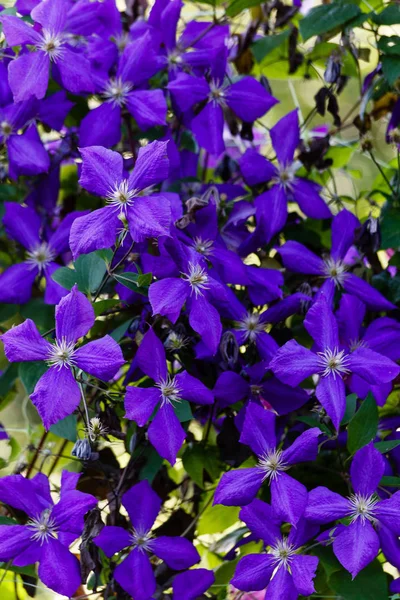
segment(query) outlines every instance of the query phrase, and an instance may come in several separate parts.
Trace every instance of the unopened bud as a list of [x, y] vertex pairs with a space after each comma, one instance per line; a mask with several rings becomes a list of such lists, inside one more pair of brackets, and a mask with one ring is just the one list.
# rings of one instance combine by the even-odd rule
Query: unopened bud
[[239, 353], [239, 347], [235, 336], [232, 332], [228, 331], [223, 334], [220, 344], [220, 350], [223, 360], [231, 367], [235, 365], [238, 359]]
[[89, 440], [86, 438], [83, 439], [78, 439], [75, 443], [73, 448], [71, 452], [72, 456], [73, 456], [83, 461], [91, 459], [92, 451]]

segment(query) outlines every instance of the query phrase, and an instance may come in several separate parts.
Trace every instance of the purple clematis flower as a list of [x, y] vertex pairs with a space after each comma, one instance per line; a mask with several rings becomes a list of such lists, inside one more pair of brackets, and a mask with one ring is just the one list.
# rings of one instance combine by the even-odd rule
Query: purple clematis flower
[[179, 574], [174, 578], [173, 585], [173, 600], [196, 600], [215, 582], [215, 576], [213, 572], [207, 569], [192, 569]]
[[168, 236], [171, 218], [169, 200], [161, 194], [152, 193], [148, 188], [161, 182], [167, 178], [169, 166], [166, 150], [167, 142], [154, 142], [140, 149], [134, 170], [128, 178], [124, 177], [123, 158], [116, 152], [97, 146], [81, 149], [83, 164], [79, 183], [88, 191], [105, 198], [109, 205], [76, 220], [71, 228], [70, 245], [74, 257], [100, 249], [109, 248], [114, 245], [119, 232], [123, 230], [123, 222], [128, 222], [130, 235], [133, 241], [139, 242], [149, 237]]
[[200, 557], [196, 549], [187, 539], [180, 537], [154, 536], [151, 531], [161, 507], [161, 500], [149, 485], [148, 481], [144, 480], [134, 486], [122, 496], [122, 504], [127, 510], [132, 526], [130, 531], [120, 527], [106, 526], [94, 540], [95, 544], [101, 548], [109, 558], [116, 553], [129, 548], [122, 562], [115, 568], [114, 575], [115, 579], [125, 591], [137, 600], [150, 600], [156, 589], [156, 582], [148, 554], [154, 554], [165, 562], [171, 569], [178, 570], [187, 569], [199, 561]]
[[[348, 294], [343, 294], [336, 316], [339, 328], [339, 339], [348, 352], [352, 352], [360, 347], [368, 348], [394, 361], [400, 360], [400, 323], [388, 317], [383, 317], [376, 319], [366, 327], [362, 326], [366, 311], [365, 304], [355, 297]], [[383, 406], [392, 388], [391, 382], [380, 385], [370, 385], [362, 378], [355, 374], [348, 377], [346, 383], [351, 391], [357, 394], [358, 398], [365, 398], [370, 390], [379, 406]]]
[[392, 381], [400, 372], [400, 367], [390, 359], [366, 347], [359, 347], [349, 354], [340, 347], [337, 321], [334, 316], [325, 297], [321, 294], [319, 298], [309, 310], [304, 321], [304, 326], [315, 342], [315, 351], [310, 350], [301, 346], [294, 340], [287, 342], [277, 353], [270, 363], [269, 367], [279, 380], [293, 387], [298, 385], [309, 376], [316, 374], [320, 375], [316, 390], [316, 396], [330, 417], [336, 429], [338, 429], [344, 414], [346, 401], [345, 396], [345, 384], [342, 378], [351, 373], [359, 376], [370, 385], [381, 385]]
[[272, 503], [276, 517], [296, 525], [304, 512], [307, 502], [307, 489], [300, 483], [285, 473], [292, 466], [300, 462], [316, 460], [318, 452], [318, 438], [321, 434], [321, 430], [317, 428], [310, 429], [301, 434], [290, 447], [283, 450], [278, 449], [275, 431], [275, 414], [254, 403], [250, 403], [247, 409], [240, 442], [249, 446], [259, 459], [256, 467], [233, 470], [223, 474], [215, 493], [214, 504], [222, 504], [228, 506], [241, 506], [249, 504], [255, 497], [263, 482], [268, 479], [271, 486]]
[[309, 493], [309, 499], [305, 514], [306, 519], [319, 524], [329, 523], [334, 520], [349, 518], [351, 523], [347, 526], [339, 525], [329, 536], [334, 538], [333, 545], [333, 550], [340, 563], [352, 574], [353, 578], [377, 556], [380, 546], [379, 531], [383, 528], [388, 528], [396, 537], [400, 536], [400, 492], [394, 493], [389, 499], [381, 501], [375, 493], [385, 470], [385, 462], [381, 454], [371, 442], [356, 452], [353, 459], [350, 472], [352, 485], [354, 492], [349, 498], [344, 498], [324, 487], [317, 487]]
[[94, 91], [89, 62], [82, 52], [75, 49], [71, 46], [65, 28], [67, 21], [70, 4], [62, 0], [46, 0], [41, 2], [32, 10], [31, 16], [36, 25], [31, 26], [18, 17], [9, 15], [0, 17], [7, 43], [12, 47], [17, 46], [34, 46], [35, 52], [22, 51], [18, 57], [10, 62], [8, 70], [9, 82], [16, 102], [27, 100], [34, 96], [39, 99], [44, 98], [48, 86], [50, 67], [54, 64], [63, 86], [69, 91], [76, 94]]
[[138, 365], [143, 372], [154, 380], [156, 386], [144, 388], [132, 386], [128, 386], [125, 398], [126, 417], [136, 422], [142, 427], [147, 423], [157, 406], [160, 406], [148, 430], [148, 436], [151, 443], [162, 457], [168, 460], [171, 464], [175, 463], [177, 454], [182, 445], [186, 435], [174, 411], [174, 403], [184, 400], [204, 405], [212, 404], [214, 400], [212, 391], [198, 380], [184, 371], [172, 377], [168, 374], [165, 350], [163, 345], [151, 328], [143, 338], [135, 358]]
[[47, 242], [41, 237], [42, 221], [38, 214], [31, 208], [14, 203], [5, 203], [5, 214], [3, 221], [7, 234], [26, 248], [27, 252], [26, 260], [10, 267], [0, 275], [0, 302], [22, 304], [26, 303], [31, 297], [33, 284], [36, 278], [44, 276], [46, 283], [46, 288], [44, 298], [46, 304], [56, 304], [69, 292], [53, 280], [51, 276], [60, 266], [55, 260], [59, 255], [69, 251], [68, 240], [71, 226], [74, 220], [84, 212], [74, 212], [69, 214], [55, 231], [49, 236]]
[[286, 222], [288, 201], [297, 202], [303, 212], [308, 216], [315, 219], [323, 219], [332, 217], [330, 210], [320, 195], [321, 187], [314, 182], [296, 176], [296, 171], [302, 165], [294, 160], [294, 155], [300, 141], [300, 131], [296, 109], [281, 119], [270, 131], [272, 144], [277, 156], [278, 168], [252, 149], [247, 150], [240, 160], [240, 167], [245, 181], [251, 186], [267, 182], [273, 182], [272, 187], [255, 199], [257, 222], [257, 228], [254, 236], [258, 239], [261, 235], [264, 243], [270, 241], [274, 235], [282, 229]]
[[205, 104], [198, 114], [191, 120], [190, 126], [200, 146], [212, 154], [219, 155], [224, 151], [225, 147], [223, 139], [224, 117], [224, 109], [230, 108], [240, 119], [246, 122], [252, 122], [261, 117], [274, 106], [277, 102], [255, 78], [246, 77], [232, 84], [225, 84], [220, 78], [208, 82], [203, 78], [197, 77], [180, 72], [173, 81], [169, 83], [168, 88], [175, 103], [182, 112], [186, 112], [196, 104]]
[[313, 582], [318, 564], [318, 557], [302, 554], [301, 548], [308, 540], [314, 536], [318, 529], [304, 519], [298, 521], [296, 527], [291, 528], [289, 535], [281, 535], [280, 522], [275, 515], [274, 507], [256, 498], [252, 503], [242, 509], [239, 515], [249, 528], [253, 535], [262, 540], [267, 548], [267, 554], [248, 554], [239, 561], [233, 578], [230, 583], [242, 591], [253, 591], [262, 590], [268, 585], [264, 600], [296, 600], [299, 595], [306, 596], [312, 595], [315, 591]]
[[189, 322], [191, 326], [201, 337], [208, 350], [214, 355], [217, 351], [222, 331], [222, 327], [219, 314], [211, 302], [214, 302], [214, 298], [224, 296], [226, 288], [209, 274], [204, 258], [191, 249], [176, 244], [176, 261], [181, 269], [181, 277], [167, 277], [151, 284], [149, 291], [149, 300], [153, 310], [153, 314], [160, 314], [167, 317], [172, 323], [176, 322], [186, 301], [189, 315]]
[[98, 503], [92, 495], [75, 490], [80, 474], [62, 471], [60, 499], [56, 505], [51, 498], [49, 480], [44, 474], [39, 473], [29, 480], [20, 475], [12, 475], [4, 477], [0, 480], [0, 500], [14, 508], [25, 512], [29, 519], [25, 525], [0, 525], [0, 561], [12, 561], [14, 566], [23, 567], [39, 562], [38, 576], [47, 587], [59, 594], [71, 597], [81, 584], [79, 560], [68, 550], [69, 545], [81, 535], [84, 525], [84, 515]]
[[285, 267], [293, 272], [313, 275], [326, 279], [320, 289], [332, 304], [334, 295], [336, 289], [342, 290], [359, 298], [371, 309], [380, 310], [391, 310], [397, 308], [386, 299], [381, 293], [361, 278], [349, 272], [350, 265], [346, 260], [346, 255], [354, 241], [355, 230], [360, 226], [358, 219], [351, 213], [344, 209], [332, 220], [332, 245], [330, 255], [323, 258], [319, 257], [303, 245], [295, 241], [288, 241], [278, 249]]
[[80, 147], [93, 146], [101, 146], [110, 147], [118, 143], [121, 137], [122, 110], [124, 106], [135, 119], [140, 129], [146, 130], [154, 126], [166, 125], [167, 106], [163, 91], [159, 89], [152, 90], [140, 89], [160, 68], [160, 62], [151, 42], [150, 35], [146, 34], [138, 40], [129, 44], [124, 51], [119, 61], [115, 77], [110, 79], [98, 77], [97, 88], [105, 102], [93, 110], [82, 120], [80, 130]]
[[87, 334], [96, 321], [91, 302], [74, 286], [69, 294], [62, 299], [56, 308], [55, 315], [56, 328], [54, 343], [50, 343], [41, 336], [34, 322], [30, 319], [11, 329], [1, 336], [4, 346], [7, 359], [11, 362], [44, 361], [50, 367], [38, 381], [31, 399], [37, 409], [45, 427], [48, 428], [53, 424], [71, 414], [79, 405], [81, 394], [73, 373], [76, 369], [80, 369], [100, 379], [107, 381], [113, 377], [124, 362], [121, 350], [118, 344], [108, 335], [76, 348], [77, 341]]

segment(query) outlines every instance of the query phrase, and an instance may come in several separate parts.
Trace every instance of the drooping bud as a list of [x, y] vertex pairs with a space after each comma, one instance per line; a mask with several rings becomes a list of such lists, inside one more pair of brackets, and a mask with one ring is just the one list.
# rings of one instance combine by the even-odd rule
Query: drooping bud
[[379, 220], [376, 218], [370, 215], [366, 221], [363, 224], [359, 233], [357, 237], [356, 244], [359, 249], [365, 254], [372, 251], [374, 254], [378, 251], [381, 245], [381, 236]]
[[224, 361], [231, 368], [235, 365], [238, 359], [239, 353], [239, 348], [237, 340], [235, 336], [232, 332], [228, 331], [223, 334], [221, 339], [220, 346], [220, 352]]
[[82, 439], [78, 439], [75, 443], [73, 448], [71, 452], [72, 456], [73, 456], [83, 461], [90, 460], [92, 455], [92, 452], [89, 440], [86, 438]]

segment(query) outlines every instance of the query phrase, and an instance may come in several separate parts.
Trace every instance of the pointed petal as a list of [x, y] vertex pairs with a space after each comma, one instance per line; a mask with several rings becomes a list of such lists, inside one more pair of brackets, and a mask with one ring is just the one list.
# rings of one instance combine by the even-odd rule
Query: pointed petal
[[194, 134], [199, 145], [213, 155], [219, 155], [224, 151], [225, 145], [223, 138], [224, 117], [222, 107], [212, 102], [208, 102], [204, 108], [200, 112], [191, 122], [191, 127]]
[[185, 538], [161, 536], [152, 541], [151, 548], [155, 555], [162, 559], [171, 568], [177, 570], [187, 569], [200, 561], [200, 557], [197, 551], [191, 542]]
[[31, 12], [31, 18], [36, 22], [40, 23], [42, 27], [54, 33], [58, 33], [62, 32], [67, 21], [68, 5], [61, 0], [45, 0], [44, 2], [40, 2]]
[[91, 213], [75, 219], [71, 227], [70, 238], [70, 246], [75, 260], [82, 254], [86, 254], [98, 250], [112, 247], [116, 240], [118, 230], [122, 228], [121, 220], [118, 217], [119, 213], [112, 207], [108, 206], [95, 210]]
[[91, 304], [84, 294], [79, 291], [76, 284], [69, 294], [62, 299], [56, 308], [55, 314], [56, 328], [56, 338], [59, 340], [65, 339], [67, 343], [76, 343], [78, 339], [86, 335], [94, 324], [95, 320], [95, 316], [93, 308]]
[[153, 315], [160, 314], [169, 318], [172, 323], [176, 322], [180, 314], [183, 304], [184, 304], [189, 292], [186, 282], [181, 279], [173, 278], [165, 278], [150, 285], [149, 290], [149, 300], [153, 311]]
[[241, 172], [246, 183], [252, 186], [269, 181], [277, 172], [275, 166], [253, 148], [248, 148], [239, 160], [239, 164]]
[[195, 569], [179, 574], [174, 578], [173, 585], [173, 600], [195, 600], [205, 592], [207, 591], [210, 586], [215, 582], [215, 576], [213, 571], [205, 569]]
[[[37, 409], [40, 416], [46, 429], [60, 420], [73, 413], [78, 406], [80, 401], [80, 393], [78, 385], [73, 377], [69, 367], [63, 367], [60, 369], [57, 367], [51, 367], [39, 380], [31, 397], [32, 402]], [[57, 390], [56, 395], [53, 390]]]
[[272, 579], [268, 587], [266, 596], [266, 600], [282, 600], [283, 598], [286, 600], [297, 600], [298, 596], [298, 593], [294, 585], [292, 576], [284, 567], [280, 567]]
[[28, 100], [34, 95], [38, 99], [44, 98], [48, 86], [50, 62], [48, 57], [43, 51], [38, 51], [30, 53], [23, 54], [9, 64], [8, 71], [9, 82], [14, 98], [14, 102], [18, 102]]
[[314, 353], [300, 345], [295, 340], [291, 340], [279, 349], [276, 355], [270, 362], [269, 367], [279, 380], [288, 385], [295, 387], [305, 379], [311, 375], [317, 373], [320, 369], [318, 361], [318, 356]]
[[348, 366], [351, 371], [355, 373], [371, 385], [378, 385], [389, 382], [396, 378], [400, 372], [400, 367], [390, 359], [368, 348], [360, 347], [348, 355]]
[[306, 596], [312, 595], [315, 591], [313, 580], [315, 577], [319, 559], [315, 556], [294, 556], [290, 564], [290, 566], [294, 584], [299, 594]]
[[200, 381], [196, 378], [190, 375], [185, 371], [176, 375], [176, 380], [180, 389], [180, 396], [186, 400], [195, 403], [205, 405], [213, 404], [214, 400], [213, 393]]
[[218, 401], [218, 406], [223, 408], [232, 404], [246, 397], [250, 392], [250, 386], [241, 376], [234, 372], [226, 371], [221, 373], [216, 382], [213, 392], [215, 397]]
[[104, 103], [92, 110], [82, 119], [80, 127], [79, 138], [80, 147], [101, 146], [109, 148], [117, 144], [121, 137], [121, 108], [110, 103]]
[[350, 211], [343, 209], [336, 215], [332, 221], [332, 245], [331, 254], [334, 259], [343, 259], [354, 241], [355, 231], [360, 225], [359, 221]]
[[[400, 492], [395, 492], [389, 499], [379, 502], [376, 507], [374, 516], [382, 523], [392, 531], [396, 536], [400, 536]], [[399, 560], [400, 562], [400, 555]]]
[[76, 591], [81, 584], [81, 578], [79, 562], [75, 556], [58, 540], [53, 538], [48, 538], [47, 542], [42, 546], [42, 553], [38, 571], [39, 578], [44, 584], [52, 590], [64, 596], [71, 597]]
[[153, 413], [157, 405], [161, 400], [160, 390], [157, 388], [143, 388], [132, 386], [128, 386], [126, 390], [125, 401], [125, 417], [137, 423], [141, 428], [145, 425]]
[[47, 499], [43, 498], [37, 491], [33, 482], [20, 475], [11, 475], [0, 478], [0, 501], [22, 511], [26, 512], [29, 517], [36, 517], [45, 509], [51, 507]]
[[174, 80], [169, 83], [167, 87], [172, 97], [173, 101], [181, 111], [185, 112], [194, 105], [204, 100], [207, 96], [209, 92], [209, 86], [203, 78], [191, 76], [185, 73], [179, 73]]
[[261, 456], [271, 449], [275, 448], [276, 444], [275, 427], [275, 414], [271, 411], [265, 409], [259, 405], [252, 402], [247, 406], [245, 419], [240, 439], [241, 443], [248, 445], [257, 456]]
[[318, 453], [318, 439], [321, 434], [321, 430], [318, 428], [311, 428], [298, 436], [291, 446], [284, 450], [282, 457], [284, 463], [291, 465], [301, 462], [312, 461], [316, 460]]
[[307, 506], [305, 512], [305, 518], [315, 523], [322, 524], [328, 523], [337, 519], [341, 519], [347, 516], [351, 510], [347, 499], [336, 493], [331, 491], [325, 487], [317, 487], [309, 492]]
[[186, 433], [183, 429], [171, 405], [165, 403], [158, 411], [148, 430], [149, 439], [151, 443], [160, 455], [165, 459], [169, 461], [171, 465], [175, 464], [176, 458], [186, 436]]
[[136, 357], [137, 364], [143, 372], [157, 382], [167, 377], [167, 367], [165, 350], [162, 343], [151, 328], [150, 328], [144, 336], [139, 347]]
[[262, 485], [263, 475], [262, 471], [256, 468], [245, 468], [224, 473], [215, 491], [214, 504], [221, 504], [227, 506], [244, 506], [250, 503], [256, 496], [258, 491]]
[[286, 166], [293, 162], [294, 154], [299, 144], [300, 138], [300, 132], [297, 109], [292, 111], [279, 120], [274, 127], [271, 128], [270, 133], [272, 143], [278, 160], [281, 165]]
[[41, 225], [41, 218], [31, 207], [24, 207], [17, 203], [5, 202], [5, 213], [3, 218], [3, 222], [8, 236], [17, 241], [29, 250], [33, 249], [40, 244], [40, 240], [39, 233]]
[[17, 362], [45, 360], [48, 356], [51, 346], [40, 334], [35, 324], [31, 319], [27, 319], [24, 323], [10, 329], [4, 334], [0, 338], [4, 344], [5, 354], [7, 358], [10, 362]]
[[84, 527], [84, 517], [86, 513], [97, 505], [97, 501], [95, 497], [87, 493], [84, 493], [77, 490], [71, 490], [63, 494], [61, 500], [56, 504], [52, 510], [52, 516], [56, 522], [58, 527], [64, 532], [75, 534], [77, 538], [81, 533]]
[[269, 555], [257, 554], [249, 554], [242, 558], [237, 565], [234, 576], [231, 581], [231, 584], [236, 588], [242, 591], [252, 591], [263, 590], [268, 584], [274, 570], [274, 564]]
[[121, 349], [117, 342], [107, 334], [102, 338], [92, 341], [75, 351], [74, 359], [78, 367], [84, 371], [104, 381], [108, 381], [114, 377], [121, 366], [125, 363]]
[[336, 314], [339, 330], [339, 335], [341, 342], [349, 346], [361, 337], [361, 330], [366, 311], [366, 305], [354, 296], [347, 294], [343, 294], [340, 301], [340, 305]]
[[153, 595], [156, 589], [156, 583], [153, 572], [152, 567], [147, 554], [137, 549], [133, 549], [129, 554], [116, 568], [114, 572], [114, 576], [116, 580], [126, 592], [137, 600], [149, 600]]
[[308, 311], [304, 321], [304, 325], [308, 332], [314, 340], [319, 350], [323, 351], [327, 349], [333, 350], [338, 348], [339, 344], [339, 337], [337, 321], [327, 301], [324, 296], [321, 296]]
[[268, 93], [264, 87], [254, 77], [245, 77], [240, 80], [232, 84], [228, 89], [226, 93], [226, 101], [228, 105], [239, 118], [246, 122], [252, 122], [261, 117], [273, 107], [278, 101]]
[[307, 490], [304, 485], [283, 472], [279, 472], [276, 478], [271, 479], [271, 502], [273, 510], [277, 517], [283, 521], [296, 525], [304, 513], [307, 503]]
[[133, 526], [137, 531], [144, 532], [149, 532], [154, 523], [161, 508], [162, 501], [152, 488], [147, 480], [144, 480], [135, 485], [122, 496], [122, 504], [127, 510]]
[[351, 573], [353, 578], [373, 560], [378, 554], [380, 545], [378, 536], [369, 521], [363, 522], [358, 518], [355, 522], [343, 529], [333, 542], [333, 549], [334, 553], [343, 567]]
[[222, 325], [218, 311], [208, 302], [204, 296], [200, 296], [197, 298], [192, 299], [191, 307], [189, 317], [189, 322], [191, 326], [202, 338], [203, 343], [204, 343], [213, 355], [217, 352], [222, 332]]
[[127, 530], [116, 526], [104, 526], [99, 535], [94, 538], [93, 541], [96, 545], [103, 550], [107, 557], [111, 558], [116, 553], [131, 545], [131, 536]]
[[12, 304], [24, 304], [29, 301], [32, 295], [32, 287], [39, 272], [37, 268], [29, 263], [23, 262], [13, 265], [0, 274], [0, 302]]
[[250, 504], [243, 508], [241, 510], [239, 515], [241, 520], [247, 525], [251, 532], [264, 542], [266, 545], [271, 546], [275, 545], [277, 539], [281, 538], [280, 526], [280, 522], [277, 518], [270, 505], [258, 499], [254, 499]]
[[62, 83], [64, 88], [73, 94], [77, 94], [94, 92], [95, 90], [91, 68], [89, 60], [84, 56], [82, 52], [75, 51], [64, 47], [63, 52], [60, 58], [57, 62], [57, 67], [59, 71]]
[[104, 148], [100, 146], [92, 146], [80, 150], [83, 160], [81, 174], [79, 181], [80, 185], [92, 193], [97, 195], [106, 197], [109, 192], [122, 180], [123, 162], [122, 156], [118, 153]]
[[8, 154], [10, 165], [10, 172], [13, 177], [21, 174], [26, 175], [37, 175], [48, 171], [50, 164], [50, 159], [40, 139], [39, 135], [35, 126], [30, 126], [24, 133], [17, 135], [12, 135], [8, 141]]
[[332, 421], [337, 431], [344, 415], [346, 402], [345, 395], [345, 386], [343, 381], [340, 376], [327, 375], [329, 376], [322, 376], [319, 381], [316, 390], [316, 395], [319, 401], [325, 409]]
[[168, 141], [155, 141], [140, 149], [136, 163], [132, 174], [129, 180], [129, 184], [132, 189], [137, 189], [142, 190], [148, 187], [162, 182], [167, 178], [169, 170], [169, 161], [167, 153], [167, 149]]
[[294, 272], [301, 273], [319, 275], [323, 274], [323, 270], [324, 264], [322, 259], [308, 249], [302, 244], [295, 241], [289, 241], [280, 247], [278, 251], [282, 258], [284, 266], [288, 269]]
[[372, 442], [357, 451], [354, 456], [350, 470], [352, 486], [355, 492], [363, 495], [370, 496], [375, 492], [385, 471], [385, 462], [381, 454], [374, 446]]
[[320, 195], [321, 187], [313, 181], [309, 181], [301, 178], [296, 178], [293, 184], [293, 195], [295, 200], [299, 205], [300, 209], [309, 217], [315, 219], [324, 219], [332, 217], [331, 211], [330, 210]]
[[41, 43], [41, 36], [33, 27], [17, 16], [11, 15], [5, 15], [0, 17], [3, 28], [3, 30], [6, 40], [10, 47], [28, 44], [33, 45]]
[[273, 187], [256, 198], [255, 203], [257, 210], [257, 218], [259, 221], [265, 232], [267, 243], [271, 240], [273, 236], [280, 232], [286, 223], [287, 215], [287, 199], [285, 189], [280, 185], [274, 185]]
[[126, 107], [135, 119], [140, 129], [144, 131], [152, 127], [166, 125], [167, 108], [167, 104], [162, 90], [157, 89], [155, 90], [139, 90], [129, 93], [126, 100]]
[[343, 283], [345, 291], [354, 295], [364, 302], [368, 308], [376, 310], [393, 310], [397, 307], [390, 302], [377, 290], [368, 283], [352, 273], [347, 273]]
[[156, 195], [136, 198], [133, 206], [127, 209], [127, 217], [130, 233], [133, 240], [137, 242], [143, 241], [147, 238], [151, 237], [170, 236], [171, 214], [170, 204], [167, 196], [161, 195]]
[[272, 377], [263, 383], [264, 397], [277, 413], [279, 415], [285, 415], [303, 406], [309, 399], [308, 393], [303, 389], [298, 387], [293, 388], [279, 381], [276, 377]]

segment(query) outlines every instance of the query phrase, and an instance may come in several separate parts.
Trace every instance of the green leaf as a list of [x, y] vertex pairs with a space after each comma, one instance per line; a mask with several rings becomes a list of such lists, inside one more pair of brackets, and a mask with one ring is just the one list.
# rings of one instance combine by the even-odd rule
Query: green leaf
[[242, 11], [262, 4], [264, 0], [230, 0], [229, 4], [226, 10], [226, 15], [229, 17], [234, 17], [241, 13]]
[[[139, 478], [141, 480], [147, 479], [151, 483], [159, 470], [164, 460], [159, 455], [154, 448], [150, 447], [143, 453], [143, 456], [147, 457], [147, 461], [145, 466], [141, 470]], [[138, 451], [141, 452], [141, 449]]]
[[346, 571], [342, 570], [333, 574], [329, 580], [329, 584], [333, 591], [345, 600], [388, 600], [388, 595], [387, 576], [378, 560], [376, 560], [365, 568], [352, 580], [351, 574]]
[[346, 398], [346, 406], [345, 413], [342, 420], [341, 425], [345, 425], [349, 423], [349, 422], [353, 417], [356, 411], [357, 401], [357, 395], [355, 394], [349, 394]]
[[126, 321], [125, 321], [111, 332], [109, 335], [116, 341], [119, 342], [124, 335], [134, 319], [132, 318]]
[[33, 393], [35, 387], [38, 381], [42, 376], [48, 369], [48, 365], [43, 361], [36, 361], [32, 362], [28, 362], [20, 363], [19, 368], [19, 376], [26, 390], [29, 395]]
[[315, 416], [301, 416], [297, 418], [297, 421], [303, 422], [311, 427], [318, 427], [321, 431], [325, 433], [329, 436], [331, 436], [331, 432], [330, 432], [328, 427], [319, 421], [319, 419]]
[[290, 34], [290, 30], [288, 29], [281, 33], [274, 35], [269, 35], [262, 38], [253, 43], [251, 47], [255, 60], [259, 63], [271, 52], [275, 49], [282, 45], [288, 38]]
[[321, 5], [313, 8], [307, 14], [300, 22], [300, 31], [304, 41], [314, 36], [320, 35], [334, 30], [360, 15], [361, 11], [359, 7], [348, 2], [339, 0], [330, 4]]
[[383, 476], [381, 480], [380, 481], [380, 485], [386, 487], [400, 487], [400, 477], [388, 476]]
[[0, 516], [0, 525], [15, 525], [19, 523], [15, 520], [9, 517], [4, 516]]
[[396, 4], [391, 4], [378, 14], [373, 14], [372, 19], [376, 24], [381, 25], [391, 25], [400, 23], [400, 5]]
[[110, 249], [103, 249], [101, 250], [95, 251], [95, 254], [101, 258], [102, 260], [108, 264], [110, 264], [112, 260], [114, 252]]
[[326, 153], [325, 158], [329, 158], [333, 160], [332, 168], [342, 168], [346, 166], [354, 152], [355, 148], [351, 147], [333, 147]]
[[382, 212], [381, 231], [382, 240], [381, 245], [381, 249], [396, 248], [400, 246], [400, 209], [392, 206], [385, 206]]
[[106, 300], [101, 300], [94, 303], [93, 306], [96, 317], [100, 315], [104, 312], [120, 304], [121, 302], [120, 300], [116, 299], [104, 299]]
[[350, 453], [353, 454], [358, 450], [374, 439], [376, 435], [378, 427], [378, 409], [374, 398], [370, 392], [362, 403], [359, 409], [350, 421], [348, 427], [348, 439], [347, 446]]
[[174, 411], [180, 422], [184, 422], [189, 421], [191, 420], [193, 416], [191, 408], [190, 403], [186, 401], [182, 401], [184, 402], [180, 402], [176, 403], [173, 407]]
[[50, 431], [57, 436], [73, 442], [77, 440], [77, 416], [72, 414], [54, 424], [50, 427]]
[[54, 272], [51, 277], [54, 281], [66, 289], [71, 290], [73, 286], [77, 283], [77, 274], [75, 270], [67, 267], [61, 267]]
[[201, 535], [217, 533], [224, 531], [239, 520], [238, 514], [239, 516], [240, 507], [228, 507], [220, 505], [209, 505], [198, 521], [197, 534]]
[[204, 471], [203, 467], [204, 453], [204, 447], [198, 444], [193, 445], [189, 445], [186, 449], [183, 455], [182, 459], [183, 467], [190, 477], [199, 487], [203, 488], [203, 481]]
[[139, 286], [138, 280], [140, 278], [138, 273], [129, 272], [125, 272], [123, 273], [118, 275], [114, 275], [114, 278], [121, 284], [129, 289], [136, 292]]
[[95, 252], [86, 255], [82, 255], [75, 261], [74, 265], [77, 275], [77, 279], [78, 289], [84, 293], [95, 293], [100, 285], [106, 272], [106, 265], [103, 259]]
[[142, 287], [142, 286], [145, 287], [150, 285], [152, 281], [152, 273], [143, 273], [145, 274], [140, 274], [138, 277], [138, 285]]
[[400, 445], [400, 440], [385, 440], [383, 441], [374, 443], [374, 447], [378, 450], [383, 454], [388, 452]]
[[394, 85], [400, 76], [400, 56], [389, 56], [387, 55], [382, 57], [381, 61], [382, 63], [382, 70], [384, 75], [386, 79], [390, 85]]

